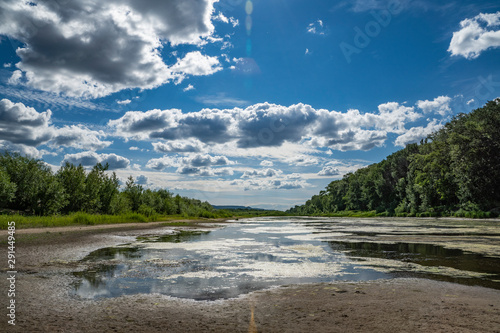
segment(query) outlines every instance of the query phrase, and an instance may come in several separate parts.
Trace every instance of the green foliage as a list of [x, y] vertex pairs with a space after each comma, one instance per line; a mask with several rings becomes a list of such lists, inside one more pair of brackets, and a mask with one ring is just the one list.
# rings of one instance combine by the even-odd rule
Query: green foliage
[[[168, 215], [180, 215], [188, 217], [199, 217], [212, 218], [220, 216], [209, 203], [175, 195], [165, 189], [155, 190], [145, 189], [140, 185], [135, 183], [133, 178], [129, 177], [123, 191], [119, 192], [119, 182], [115, 173], [108, 172], [108, 165], [97, 164], [88, 173], [81, 165], [75, 166], [67, 162], [54, 174], [48, 166], [40, 160], [7, 152], [0, 155], [0, 209], [11, 212], [18, 212], [22, 214], [44, 216], [60, 214], [68, 214], [73, 217], [69, 220], [58, 220], [64, 224], [93, 224], [105, 222], [102, 217], [107, 215], [126, 216], [128, 220], [143, 222], [155, 220]], [[35, 224], [51, 224], [50, 220], [42, 219]]]
[[[7, 172], [2, 168], [0, 168], [0, 204], [2, 203], [7, 204], [11, 202], [15, 197], [16, 190], [17, 188], [16, 184], [10, 181], [10, 178]], [[0, 208], [2, 208], [1, 205]]]
[[500, 204], [500, 100], [489, 102], [482, 108], [475, 110], [469, 114], [460, 114], [455, 117], [441, 129], [419, 144], [411, 144], [380, 162], [346, 175], [343, 179], [331, 182], [323, 192], [314, 196], [303, 205], [292, 208], [287, 212], [298, 215], [327, 215], [350, 216], [350, 211], [375, 211], [376, 216], [407, 216], [428, 217], [453, 215], [463, 217], [497, 217]]

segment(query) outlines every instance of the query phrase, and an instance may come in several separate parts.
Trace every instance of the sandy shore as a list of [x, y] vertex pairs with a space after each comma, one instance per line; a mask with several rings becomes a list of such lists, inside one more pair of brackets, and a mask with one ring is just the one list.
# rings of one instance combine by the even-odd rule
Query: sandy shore
[[[137, 235], [152, 233], [151, 228], [157, 228], [162, 225], [130, 225], [115, 227], [66, 228], [68, 230], [40, 229], [26, 234], [17, 247], [16, 314], [16, 326], [7, 325], [7, 298], [2, 296], [3, 318], [0, 322], [0, 332], [500, 332], [500, 291], [421, 279], [399, 279], [360, 283], [343, 283], [288, 286], [256, 292], [234, 299], [211, 302], [200, 302], [176, 299], [161, 295], [137, 295], [96, 301], [82, 300], [70, 295], [71, 271], [81, 268], [81, 264], [76, 261], [97, 248], [123, 243]], [[3, 295], [8, 290], [6, 260], [1, 261], [0, 287]]]

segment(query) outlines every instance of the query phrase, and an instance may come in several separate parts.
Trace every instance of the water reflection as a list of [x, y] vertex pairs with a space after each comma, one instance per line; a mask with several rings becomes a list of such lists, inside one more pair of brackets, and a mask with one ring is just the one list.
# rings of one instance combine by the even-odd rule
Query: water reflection
[[[346, 220], [335, 221], [310, 218], [304, 220], [297, 218], [264, 218], [241, 221], [213, 231], [199, 230], [181, 230], [174, 234], [139, 237], [136, 243], [94, 251], [83, 260], [88, 266], [88, 270], [73, 273], [77, 279], [74, 294], [86, 298], [109, 297], [141, 293], [156, 293], [199, 300], [210, 300], [235, 297], [241, 294], [274, 286], [287, 284], [344, 281], [362, 281], [393, 277], [402, 274], [448, 280], [464, 283], [478, 284], [499, 289], [500, 271], [500, 259], [443, 247], [438, 245], [400, 242], [392, 244], [372, 242], [355, 242], [338, 240], [356, 232], [373, 233], [370, 229], [377, 228], [381, 232], [391, 233], [392, 226], [380, 225], [379, 219], [373, 223], [365, 220], [359, 225], [347, 224]], [[407, 227], [410, 233], [423, 231], [414, 224]], [[434, 227], [433, 233], [440, 228]]]

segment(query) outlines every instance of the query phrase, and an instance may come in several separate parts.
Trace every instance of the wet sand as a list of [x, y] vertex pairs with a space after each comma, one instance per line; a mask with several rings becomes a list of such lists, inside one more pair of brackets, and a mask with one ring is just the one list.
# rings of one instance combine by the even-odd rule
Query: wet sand
[[[288, 286], [255, 292], [235, 299], [206, 302], [177, 299], [161, 295], [139, 295], [92, 301], [70, 296], [70, 289], [73, 278], [70, 272], [83, 267], [77, 261], [93, 250], [126, 242], [139, 234], [145, 235], [162, 225], [121, 225], [119, 229], [75, 227], [60, 231], [38, 229], [34, 234], [18, 235], [21, 239], [16, 250], [17, 259], [16, 302], [16, 326], [8, 326], [6, 315], [6, 297], [2, 297], [3, 318], [0, 322], [0, 332], [420, 332], [500, 332], [500, 290], [473, 287], [421, 279], [397, 279], [358, 283], [341, 283]], [[6, 277], [6, 260], [1, 260], [0, 289], [4, 291], [8, 289]]]

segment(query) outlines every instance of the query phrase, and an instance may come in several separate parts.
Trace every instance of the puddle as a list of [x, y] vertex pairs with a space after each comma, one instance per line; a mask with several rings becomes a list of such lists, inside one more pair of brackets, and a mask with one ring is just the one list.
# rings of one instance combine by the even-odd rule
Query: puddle
[[[482, 233], [494, 238], [500, 235], [494, 225], [482, 226], [454, 224], [449, 226], [444, 222], [426, 222], [421, 226], [421, 221], [367, 220], [343, 219], [295, 218], [266, 218], [243, 220], [218, 229], [206, 230], [180, 230], [173, 234], [140, 236], [135, 243], [94, 251], [82, 260], [89, 268], [84, 271], [74, 273], [76, 279], [74, 294], [87, 299], [145, 293], [157, 293], [175, 297], [199, 300], [212, 300], [235, 297], [253, 291], [281, 285], [341, 281], [362, 281], [391, 278], [402, 275], [423, 277], [469, 284], [480, 285], [500, 289], [500, 259], [483, 254], [437, 244], [402, 242], [387, 242], [387, 237], [413, 236], [425, 241], [427, 231], [433, 236], [441, 231], [447, 235], [464, 237], [464, 230], [477, 242]], [[356, 237], [374, 237], [375, 241], [359, 241]], [[470, 248], [471, 244], [462, 237], [461, 242]], [[384, 242], [377, 242], [377, 237], [384, 237]], [[498, 247], [496, 243], [487, 248]]]

